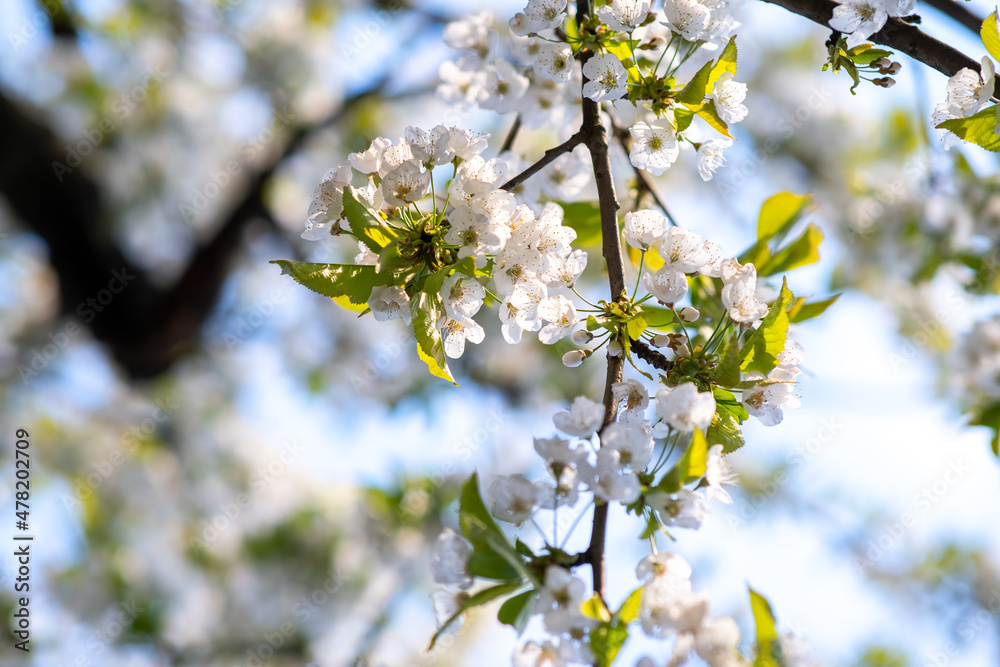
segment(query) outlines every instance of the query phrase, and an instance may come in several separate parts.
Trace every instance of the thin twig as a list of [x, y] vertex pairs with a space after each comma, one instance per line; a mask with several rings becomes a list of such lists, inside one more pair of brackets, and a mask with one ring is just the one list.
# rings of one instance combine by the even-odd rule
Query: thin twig
[[499, 152], [502, 153], [510, 151], [521, 127], [521, 118], [519, 113], [515, 115], [515, 119], [501, 147]]
[[[867, 41], [884, 45], [905, 54], [950, 77], [963, 68], [968, 68], [978, 71], [981, 64], [952, 47], [926, 34], [919, 29], [896, 18], [890, 18], [883, 28], [869, 37]], [[763, 0], [761, 1], [780, 6], [793, 13], [798, 14], [824, 27], [829, 27], [829, 22], [838, 4], [832, 0]]]
[[674, 362], [670, 360], [663, 354], [653, 349], [641, 340], [632, 340], [631, 347], [637, 357], [655, 368], [668, 372], [671, 370]]
[[974, 33], [978, 38], [980, 31], [983, 20], [967, 8], [961, 3], [954, 0], [922, 0], [925, 4], [942, 13]]
[[562, 155], [570, 152], [585, 141], [586, 136], [582, 129], [576, 133], [565, 142], [557, 146], [546, 151], [538, 161], [502, 185], [501, 188], [508, 191], [512, 190]]

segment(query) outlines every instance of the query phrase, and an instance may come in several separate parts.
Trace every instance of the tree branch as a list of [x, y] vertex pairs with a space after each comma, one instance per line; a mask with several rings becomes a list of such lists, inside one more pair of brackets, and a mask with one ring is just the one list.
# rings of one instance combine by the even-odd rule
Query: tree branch
[[[891, 48], [907, 55], [950, 77], [963, 68], [968, 68], [978, 71], [980, 64], [948, 45], [926, 34], [919, 29], [896, 18], [891, 18], [879, 32], [872, 35], [868, 40]], [[829, 27], [829, 21], [837, 4], [831, 0], [763, 0], [761, 1], [780, 6], [793, 13], [798, 14], [824, 27]]]
[[954, 0], [923, 0], [923, 3], [944, 14], [972, 32], [978, 37], [980, 35], [980, 31], [983, 19], [978, 17], [961, 3]]
[[655, 368], [668, 372], [671, 370], [674, 362], [670, 360], [663, 354], [653, 349], [644, 342], [640, 340], [632, 340], [631, 347], [637, 357], [644, 361]]
[[[617, 213], [619, 207], [615, 193], [608, 150], [607, 132], [601, 120], [599, 104], [584, 96], [582, 100], [583, 120], [581, 131], [591, 156], [598, 193], [601, 222], [603, 254], [606, 262], [612, 301], [620, 301], [627, 298], [623, 257], [621, 249]], [[605, 595], [605, 549], [608, 514], [608, 503], [595, 501], [591, 538], [587, 553], [587, 559], [591, 566], [594, 592], [604, 599]], [[613, 356], [609, 354], [607, 358], [607, 371], [603, 401], [605, 409], [604, 427], [616, 421], [618, 405], [613, 396], [612, 386], [623, 379], [624, 355]], [[577, 0], [577, 17], [581, 22], [588, 16], [590, 5], [589, 0]], [[582, 67], [593, 53], [587, 50], [578, 54]], [[588, 81], [584, 75], [583, 85]]]
[[538, 161], [502, 185], [501, 189], [509, 191], [512, 190], [562, 155], [570, 152], [585, 141], [586, 137], [585, 132], [581, 129], [565, 142], [557, 146], [546, 151]]

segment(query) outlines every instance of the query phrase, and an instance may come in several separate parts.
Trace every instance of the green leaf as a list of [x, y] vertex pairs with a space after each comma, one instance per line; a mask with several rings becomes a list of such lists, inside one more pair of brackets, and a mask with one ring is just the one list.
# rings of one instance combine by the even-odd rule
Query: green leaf
[[981, 26], [980, 32], [983, 43], [991, 57], [996, 61], [1000, 61], [1000, 34], [998, 34], [997, 14], [994, 12], [985, 18]]
[[487, 509], [480, 493], [479, 486], [478, 473], [474, 472], [464, 484], [461, 491], [459, 503], [459, 515], [460, 527], [464, 536], [474, 544], [478, 541], [485, 540], [486, 536], [490, 534], [506, 540], [506, 536]]
[[755, 621], [756, 631], [757, 656], [754, 662], [754, 667], [779, 667], [783, 664], [779, 657], [779, 639], [774, 615], [770, 604], [766, 598], [753, 589], [749, 588], [751, 606]]
[[713, 69], [713, 62], [708, 62], [703, 66], [687, 84], [683, 89], [676, 94], [675, 99], [689, 106], [697, 106], [702, 102], [709, 91], [708, 88], [709, 82]]
[[726, 387], [736, 387], [740, 381], [740, 370], [739, 347], [738, 342], [735, 336], [730, 336], [722, 353], [716, 373], [715, 381], [720, 385]]
[[599, 205], [595, 202], [576, 202], [572, 203], [556, 202], [564, 211], [564, 224], [575, 230], [578, 234], [573, 247], [584, 247], [601, 246], [602, 240], [601, 219]]
[[575, 53], [578, 47], [580, 38], [578, 25], [575, 15], [569, 14], [564, 25], [564, 32], [566, 33], [568, 42], [573, 48]]
[[371, 211], [365, 203], [357, 198], [353, 186], [348, 186], [344, 191], [343, 199], [345, 216], [350, 224], [351, 230], [371, 251], [377, 254], [396, 237], [396, 233]]
[[595, 594], [592, 597], [581, 605], [581, 613], [585, 616], [606, 623], [610, 622], [612, 618], [611, 614], [607, 607], [599, 595]]
[[441, 628], [436, 631], [431, 640], [428, 650], [432, 649], [439, 638], [449, 627], [469, 609], [485, 604], [495, 599], [513, 591], [521, 586], [521, 582], [514, 582], [496, 585], [480, 591], [472, 595], [465, 601], [460, 606], [459, 610], [445, 621]]
[[789, 314], [791, 323], [797, 323], [817, 317], [823, 313], [838, 300], [842, 294], [838, 293], [826, 299], [812, 302], [804, 302], [796, 306]]
[[702, 118], [712, 127], [721, 134], [729, 138], [733, 138], [728, 129], [728, 125], [719, 116], [715, 106], [714, 100], [708, 100], [702, 104], [695, 110], [698, 116]]
[[995, 456], [1000, 457], [1000, 403], [995, 403], [981, 409], [969, 424], [976, 425], [986, 426], [993, 430], [993, 436], [991, 440], [991, 450]]
[[505, 601], [498, 612], [498, 620], [502, 623], [514, 627], [519, 635], [523, 632], [532, 614], [535, 599], [537, 596], [536, 590], [532, 589], [512, 597]]
[[376, 275], [375, 267], [368, 265], [346, 265], [298, 262], [285, 260], [273, 260], [272, 263], [281, 267], [283, 274], [291, 276], [298, 283], [322, 295], [336, 299], [345, 296], [351, 304], [362, 305], [366, 304], [374, 286], [388, 284]]
[[[511, 554], [515, 559], [518, 555], [510, 545], [505, 534], [493, 518], [482, 499], [479, 489], [478, 473], [474, 473], [462, 487], [459, 504], [459, 522], [462, 532], [473, 546], [473, 552], [470, 556], [468, 566], [469, 573], [475, 576], [502, 581], [521, 580], [520, 572], [510, 563]], [[511, 552], [505, 555], [500, 550]]]
[[742, 447], [745, 443], [740, 425], [748, 419], [749, 415], [742, 403], [736, 400], [734, 394], [719, 387], [713, 387], [713, 394], [716, 399], [717, 410], [712, 422], [706, 433], [706, 439], [709, 445], [722, 444], [724, 453], [728, 454]]
[[625, 625], [618, 623], [602, 623], [590, 632], [590, 647], [595, 659], [595, 664], [599, 667], [609, 667], [628, 638], [628, 630]]
[[668, 493], [676, 493], [686, 484], [699, 479], [705, 475], [708, 449], [708, 444], [705, 436], [699, 428], [695, 428], [689, 445], [684, 454], [678, 462], [663, 478], [657, 488]]
[[633, 591], [625, 600], [617, 612], [616, 615], [621, 622], [626, 625], [637, 619], [639, 615], [643, 588], [641, 586]]
[[935, 127], [949, 130], [961, 139], [973, 143], [993, 152], [1000, 150], [1000, 137], [994, 131], [997, 125], [997, 105], [993, 105], [969, 117], [946, 120]]
[[852, 95], [856, 94], [856, 89], [860, 84], [860, 78], [858, 74], [857, 69], [853, 62], [845, 61], [843, 63], [843, 67], [851, 77], [853, 81], [853, 86], [849, 89]]
[[823, 232], [816, 224], [810, 224], [802, 235], [774, 254], [770, 258], [762, 267], [758, 268], [758, 275], [764, 277], [788, 271], [817, 262], [819, 258], [819, 247], [823, 239]]
[[735, 76], [737, 69], [737, 55], [736, 38], [734, 34], [724, 48], [711, 72], [706, 88], [707, 92], [711, 92], [719, 78], [727, 71]]
[[432, 375], [451, 382], [458, 385], [451, 374], [444, 351], [441, 333], [438, 325], [443, 309], [443, 303], [440, 293], [441, 281], [433, 280], [439, 273], [430, 276], [424, 286], [426, 291], [419, 292], [411, 302], [411, 317], [419, 358], [424, 361]]
[[867, 66], [879, 58], [886, 57], [893, 55], [891, 51], [875, 48], [870, 44], [862, 44], [851, 49], [846, 52], [847, 56], [857, 65], [863, 66]]
[[741, 349], [741, 370], [746, 373], [757, 371], [766, 376], [779, 364], [777, 357], [784, 349], [789, 323], [787, 308], [793, 301], [794, 296], [787, 286], [787, 280], [784, 279], [778, 299], [772, 304], [768, 313], [763, 319], [761, 324], [754, 332]]
[[768, 240], [776, 236], [780, 237], [787, 233], [802, 217], [811, 208], [812, 200], [811, 195], [798, 195], [791, 192], [783, 191], [772, 196], [763, 203], [759, 214], [757, 228], [757, 240]]
[[646, 330], [647, 322], [645, 315], [640, 313], [631, 318], [626, 324], [626, 328], [628, 336], [631, 340], [638, 340], [643, 332]]
[[695, 113], [689, 109], [678, 107], [675, 109], [674, 116], [675, 128], [678, 133], [685, 131], [690, 125], [695, 115]]

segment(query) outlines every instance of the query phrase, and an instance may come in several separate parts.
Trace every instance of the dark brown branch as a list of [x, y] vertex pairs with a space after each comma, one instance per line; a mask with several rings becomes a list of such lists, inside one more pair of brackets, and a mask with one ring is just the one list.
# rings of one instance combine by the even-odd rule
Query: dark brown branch
[[520, 114], [516, 114], [515, 119], [499, 151], [501, 153], [511, 150], [514, 142], [521, 128], [521, 121]]
[[586, 136], [583, 130], [576, 133], [565, 142], [557, 146], [546, 151], [538, 161], [502, 185], [501, 188], [508, 191], [512, 190], [562, 155], [570, 152], [585, 141]]
[[[611, 172], [607, 132], [602, 122], [599, 104], [583, 96], [582, 102], [583, 120], [581, 131], [591, 156], [597, 188], [601, 221], [603, 253], [607, 267], [612, 301], [627, 299], [624, 264], [620, 242], [620, 234], [617, 219], [618, 204]], [[608, 503], [598, 501], [595, 505], [591, 538], [587, 551], [587, 558], [591, 566], [594, 592], [605, 598], [605, 549], [608, 515]], [[623, 379], [624, 355], [613, 356], [609, 354], [607, 358], [607, 371], [603, 401], [605, 408], [604, 426], [616, 421], [618, 405], [613, 396], [613, 385]], [[577, 20], [583, 21], [589, 13], [590, 4], [589, 0], [577, 0]], [[589, 51], [579, 53], [580, 65], [585, 65], [593, 53]], [[583, 77], [584, 86], [588, 80]]]
[[633, 340], [630, 347], [637, 357], [655, 368], [668, 372], [672, 369], [673, 361], [669, 360], [666, 356], [647, 345], [644, 341], [638, 340]]
[[963, 5], [963, 3], [955, 0], [923, 0], [924, 4], [940, 12], [974, 33], [979, 36], [983, 19], [977, 16]]
[[[879, 32], [872, 35], [868, 40], [891, 48], [907, 55], [950, 77], [963, 68], [968, 68], [978, 71], [980, 64], [953, 48], [928, 35], [915, 27], [895, 18], [891, 18]], [[761, 0], [782, 7], [793, 13], [798, 14], [824, 27], [829, 27], [829, 21], [837, 4], [831, 0]]]

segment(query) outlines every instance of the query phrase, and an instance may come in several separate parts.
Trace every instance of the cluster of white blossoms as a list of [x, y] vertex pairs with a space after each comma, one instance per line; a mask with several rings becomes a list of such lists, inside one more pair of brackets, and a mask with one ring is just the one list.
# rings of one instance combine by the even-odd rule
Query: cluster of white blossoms
[[[932, 125], [936, 126], [946, 120], [971, 116], [990, 104], [994, 95], [995, 81], [995, 70], [993, 62], [988, 56], [983, 56], [981, 63], [981, 70], [977, 72], [969, 68], [963, 68], [948, 80], [946, 88], [946, 102], [936, 105], [932, 118]], [[956, 135], [946, 131], [943, 137], [944, 147], [948, 149], [962, 142]], [[1000, 135], [1000, 126], [993, 131]]]
[[[443, 237], [439, 241], [439, 250], [454, 251], [458, 259], [472, 257], [479, 269], [492, 265], [492, 276], [502, 301], [500, 308], [503, 336], [510, 344], [519, 342], [523, 331], [538, 332], [540, 341], [551, 345], [570, 333], [577, 320], [571, 289], [587, 264], [587, 253], [570, 247], [577, 233], [563, 223], [562, 209], [553, 203], [545, 206], [539, 215], [502, 186], [508, 178], [507, 162], [500, 158], [483, 159], [488, 137], [460, 129], [438, 126], [428, 131], [409, 126], [398, 142], [379, 137], [364, 151], [349, 155], [350, 164], [331, 169], [314, 193], [303, 238], [318, 241], [332, 234], [352, 233], [344, 211], [344, 191], [349, 188], [356, 199], [390, 222], [408, 214], [411, 221], [420, 217], [417, 205], [433, 191], [432, 172], [436, 166], [453, 165], [454, 174], [445, 197], [437, 195], [431, 205], [436, 213], [442, 198], [446, 204], [440, 218]], [[474, 318], [486, 298], [486, 286], [475, 277], [455, 272], [444, 280], [441, 290], [444, 311], [440, 324], [445, 354], [453, 359], [463, 355], [466, 342], [480, 343], [486, 334]], [[412, 296], [404, 285], [393, 284], [374, 287], [367, 304], [377, 321], [399, 318], [410, 324]], [[378, 265], [379, 257], [360, 239], [357, 265]], [[354, 170], [367, 177], [367, 186], [353, 188]], [[578, 169], [564, 162], [564, 169]]]
[[511, 41], [509, 50], [514, 62], [497, 54], [498, 34], [493, 26], [494, 18], [490, 12], [483, 12], [449, 23], [445, 28], [444, 40], [447, 45], [464, 53], [457, 61], [444, 61], [439, 70], [440, 84], [437, 89], [437, 96], [446, 103], [463, 107], [476, 106], [502, 114], [517, 113], [526, 128], [557, 127], [566, 120], [568, 104], [576, 97], [577, 87], [564, 85], [573, 82], [579, 85], [579, 69], [575, 65], [572, 49], [566, 44], [555, 42], [553, 28], [561, 24], [566, 15], [567, 1], [544, 0], [538, 3], [533, 0], [518, 17], [511, 20]]
[[[493, 14], [484, 12], [450, 23], [445, 30], [445, 43], [465, 54], [456, 61], [445, 61], [439, 71], [438, 97], [447, 103], [491, 109], [502, 114], [516, 112], [525, 128], [560, 127], [567, 117], [568, 104], [576, 101], [581, 72], [587, 79], [582, 95], [597, 102], [614, 102], [628, 96], [629, 74], [619, 56], [610, 52], [594, 53], [581, 68], [575, 67], [574, 49], [558, 37], [554, 30], [563, 23], [572, 7], [563, 0], [533, 0], [510, 21], [512, 61], [497, 55], [498, 34], [492, 26]], [[685, 62], [692, 56], [691, 46], [710, 52], [724, 45], [738, 25], [726, 0], [665, 0], [662, 21], [647, 21], [650, 8], [649, 0], [617, 0], [595, 10], [598, 17], [610, 29], [628, 34], [629, 44], [647, 41], [644, 52], [649, 59]], [[656, 114], [648, 113], [630, 129], [633, 141], [629, 156], [633, 165], [659, 176], [678, 159], [682, 134], [677, 131], [672, 108]], [[728, 124], [741, 122], [747, 114], [745, 84], [734, 81], [731, 71], [720, 76], [705, 98], [713, 103], [718, 116]], [[733, 143], [729, 137], [719, 137], [696, 143], [698, 171], [703, 180], [709, 181], [725, 160], [722, 152]]]
[[829, 22], [830, 27], [848, 36], [848, 46], [854, 46], [863, 42], [884, 26], [890, 16], [895, 17], [907, 16], [913, 12], [917, 0], [838, 0], [839, 4], [834, 10], [832, 18]]
[[766, 426], [778, 425], [783, 419], [783, 408], [800, 408], [800, 399], [794, 394], [795, 384], [801, 373], [799, 367], [804, 357], [804, 348], [791, 338], [787, 338], [784, 349], [778, 356], [779, 364], [766, 377], [758, 372], [752, 372], [744, 375], [743, 380], [758, 383], [744, 390], [742, 396], [742, 404], [749, 413], [757, 418]]
[[624, 237], [629, 245], [643, 252], [655, 249], [664, 263], [657, 271], [646, 271], [643, 276], [643, 283], [648, 293], [652, 295], [662, 304], [671, 306], [684, 298], [688, 291], [688, 275], [702, 275], [723, 279], [721, 298], [731, 319], [738, 323], [751, 325], [761, 320], [768, 312], [768, 308], [758, 294], [756, 270], [752, 264], [741, 265], [736, 258], [723, 260], [720, 248], [714, 241], [703, 239], [699, 234], [670, 224], [669, 220], [657, 210], [643, 209], [625, 214]]
[[[737, 667], [748, 664], [738, 655], [737, 649], [741, 635], [739, 627], [730, 617], [709, 617], [710, 598], [706, 592], [693, 592], [691, 581], [692, 568], [684, 558], [675, 553], [664, 552], [645, 557], [636, 568], [637, 577], [644, 582], [640, 606], [639, 619], [645, 633], [652, 637], [664, 639], [674, 637], [673, 650], [669, 665], [678, 666], [686, 663], [690, 654], [694, 653], [712, 667]], [[656, 662], [647, 656], [639, 660], [636, 667], [658, 667]]]

